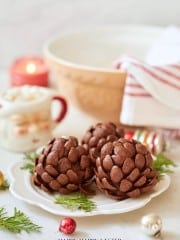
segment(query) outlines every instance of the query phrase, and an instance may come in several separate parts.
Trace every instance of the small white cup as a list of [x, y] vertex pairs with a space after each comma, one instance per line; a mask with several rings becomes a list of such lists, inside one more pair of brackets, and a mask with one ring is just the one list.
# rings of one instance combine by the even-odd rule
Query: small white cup
[[[22, 87], [17, 87], [11, 88], [5, 91], [0, 94], [0, 146], [1, 146], [9, 150], [20, 152], [25, 152], [33, 150], [41, 146], [47, 142], [52, 136], [52, 131], [57, 124], [65, 117], [67, 110], [67, 102], [63, 97], [59, 96], [53, 94], [51, 90], [42, 87], [28, 86], [24, 86]], [[57, 115], [56, 119], [53, 119], [52, 114], [52, 104], [53, 100], [57, 100], [61, 106], [60, 111]]]

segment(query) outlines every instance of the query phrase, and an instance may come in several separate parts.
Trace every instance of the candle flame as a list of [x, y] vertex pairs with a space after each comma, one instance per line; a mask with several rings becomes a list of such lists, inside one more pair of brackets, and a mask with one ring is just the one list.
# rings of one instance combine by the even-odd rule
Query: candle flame
[[33, 63], [28, 63], [26, 66], [26, 71], [31, 74], [35, 73], [36, 69], [36, 65]]

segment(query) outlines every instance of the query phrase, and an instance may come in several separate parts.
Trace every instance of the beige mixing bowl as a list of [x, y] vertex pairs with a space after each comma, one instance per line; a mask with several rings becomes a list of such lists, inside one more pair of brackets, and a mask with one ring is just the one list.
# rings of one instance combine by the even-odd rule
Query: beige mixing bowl
[[61, 94], [65, 96], [71, 103], [76, 105], [78, 108], [96, 118], [100, 121], [108, 121], [119, 122], [124, 86], [126, 77], [126, 73], [113, 69], [112, 65], [113, 61], [122, 54], [128, 54], [136, 57], [140, 59], [144, 59], [149, 48], [154, 40], [160, 34], [160, 29], [158, 28], [144, 26], [124, 25], [119, 25], [115, 26], [110, 26], [100, 27], [66, 34], [62, 36], [56, 37], [46, 42], [44, 46], [44, 55]]

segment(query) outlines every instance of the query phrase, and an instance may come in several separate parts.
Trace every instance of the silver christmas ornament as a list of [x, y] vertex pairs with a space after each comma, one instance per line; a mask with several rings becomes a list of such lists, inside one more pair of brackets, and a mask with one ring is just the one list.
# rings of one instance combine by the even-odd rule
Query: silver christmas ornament
[[142, 217], [141, 222], [142, 229], [147, 235], [156, 237], [160, 237], [162, 228], [162, 221], [161, 217], [154, 213], [153, 213], [146, 215]]

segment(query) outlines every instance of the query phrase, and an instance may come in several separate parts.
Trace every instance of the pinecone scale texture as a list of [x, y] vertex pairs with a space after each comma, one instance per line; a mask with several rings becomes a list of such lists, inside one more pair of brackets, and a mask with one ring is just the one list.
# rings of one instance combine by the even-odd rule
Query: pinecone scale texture
[[35, 185], [39, 187], [43, 190], [50, 193], [55, 192], [59, 192], [63, 194], [67, 194], [78, 190], [87, 191], [86, 187], [92, 183], [92, 179], [94, 174], [93, 171], [90, 158], [88, 156], [87, 150], [83, 147], [78, 144], [78, 140], [74, 137], [69, 137], [68, 139], [64, 138], [55, 138], [50, 141], [43, 149], [39, 157], [36, 159], [35, 164], [33, 176], [33, 181]]
[[151, 191], [157, 182], [158, 178], [157, 172], [151, 168], [152, 160], [151, 155], [147, 149], [144, 145], [134, 140], [128, 140], [121, 138], [118, 140], [113, 142], [109, 142], [104, 145], [101, 150], [100, 155], [96, 160], [96, 165], [95, 169], [96, 181], [97, 187], [107, 196], [114, 199], [121, 200], [131, 197], [132, 198], [138, 197], [143, 193]]
[[99, 123], [94, 126], [90, 127], [86, 132], [82, 139], [82, 144], [89, 152], [90, 157], [93, 163], [95, 164], [96, 158], [100, 155], [100, 151], [103, 145], [108, 142], [112, 142], [124, 136], [124, 131], [121, 126], [117, 126], [113, 123], [110, 122], [106, 123]]

